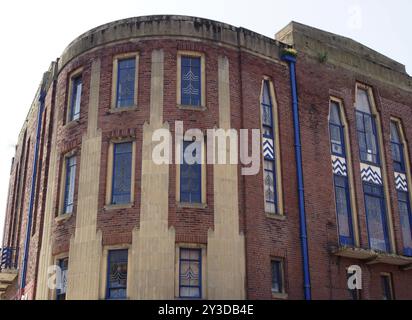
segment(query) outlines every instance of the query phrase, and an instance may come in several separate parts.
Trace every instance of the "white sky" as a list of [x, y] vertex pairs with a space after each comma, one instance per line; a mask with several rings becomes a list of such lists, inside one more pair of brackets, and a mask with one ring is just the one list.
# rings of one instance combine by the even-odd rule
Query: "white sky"
[[19, 133], [43, 73], [49, 66], [50, 62], [58, 57], [72, 40], [84, 32], [99, 25], [112, 21], [129, 17], [156, 14], [173, 14], [199, 16], [246, 28], [271, 37], [292, 20], [352, 38], [406, 65], [412, 75], [412, 47], [410, 22], [412, 10], [412, 0], [377, 0], [296, 0], [292, 1], [264, 0], [184, 0], [180, 1], [166, 0], [102, 0], [94, 1], [78, 0], [60, 1], [44, 0], [30, 1], [14, 0], [12, 1], [0, 1], [0, 39], [1, 43], [0, 56], [0, 94], [3, 113], [0, 117], [0, 244], [1, 245], [11, 162]]

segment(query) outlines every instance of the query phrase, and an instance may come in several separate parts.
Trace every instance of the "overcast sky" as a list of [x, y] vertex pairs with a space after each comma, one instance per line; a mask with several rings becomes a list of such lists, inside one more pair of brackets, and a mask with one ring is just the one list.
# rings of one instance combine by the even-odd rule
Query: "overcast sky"
[[116, 20], [136, 16], [156, 14], [173, 14], [197, 16], [220, 21], [237, 26], [241, 26], [271, 37], [292, 20], [352, 38], [406, 65], [408, 71], [412, 75], [412, 54], [411, 25], [412, 1], [408, 0], [377, 1], [367, 0], [301, 0], [289, 1], [267, 0], [206, 0], [202, 1], [190, 0], [177, 1], [169, 0], [108, 0], [90, 1], [83, 0], [55, 1], [47, 0], [28, 1], [14, 0], [0, 2], [0, 39], [1, 43], [0, 56], [0, 91], [2, 115], [0, 121], [0, 242], [2, 237], [11, 162], [18, 136], [44, 71], [48, 69], [50, 62], [60, 56], [66, 46], [75, 38], [86, 31], [99, 25]]

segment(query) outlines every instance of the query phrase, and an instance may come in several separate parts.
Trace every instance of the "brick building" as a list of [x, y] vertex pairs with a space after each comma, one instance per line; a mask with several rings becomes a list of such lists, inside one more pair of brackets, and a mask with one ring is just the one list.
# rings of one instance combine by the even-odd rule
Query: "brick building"
[[[274, 40], [248, 30], [209, 20], [178, 16], [148, 16], [117, 21], [96, 28], [75, 39], [45, 74], [20, 134], [11, 170], [0, 274], [0, 294], [3, 299], [164, 299], [187, 298], [218, 299], [412, 299], [412, 247], [411, 176], [409, 150], [412, 139], [412, 81], [402, 65], [352, 40], [293, 22], [279, 32]], [[179, 163], [155, 165], [151, 155], [158, 144], [152, 137], [160, 129], [167, 129], [173, 136], [171, 153], [175, 159], [189, 152], [200, 160], [208, 157], [209, 129], [249, 129], [248, 144], [252, 150], [252, 129], [259, 129], [259, 172], [244, 176], [242, 164]], [[362, 269], [362, 290], [348, 290], [348, 268], [355, 265]], [[191, 144], [192, 138], [180, 136], [179, 121], [185, 130], [195, 129], [207, 135]]]

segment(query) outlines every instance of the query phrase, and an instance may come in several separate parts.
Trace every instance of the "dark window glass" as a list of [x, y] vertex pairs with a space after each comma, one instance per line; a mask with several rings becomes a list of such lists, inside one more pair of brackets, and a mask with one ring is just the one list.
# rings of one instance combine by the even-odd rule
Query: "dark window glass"
[[378, 251], [387, 252], [389, 251], [389, 243], [388, 239], [387, 226], [385, 204], [383, 194], [382, 186], [373, 185], [364, 183], [365, 205], [366, 211], [368, 232], [370, 248]]
[[73, 156], [66, 158], [66, 171], [65, 181], [64, 204], [64, 214], [71, 213], [73, 212], [74, 198], [75, 183], [76, 169], [76, 156]]
[[377, 138], [375, 124], [375, 120], [370, 114], [366, 114], [358, 111], [356, 112], [357, 122], [357, 129], [360, 152], [361, 161], [364, 162], [379, 165], [379, 160], [377, 142]]
[[412, 256], [412, 215], [410, 203], [409, 198], [409, 194], [406, 192], [398, 191], [398, 204], [400, 215], [401, 226], [403, 238], [404, 254], [407, 256]]
[[387, 275], [382, 275], [381, 278], [382, 291], [383, 295], [383, 300], [394, 300], [394, 296], [393, 292], [392, 281], [391, 276]]
[[196, 57], [182, 56], [181, 59], [181, 104], [189, 106], [201, 106], [201, 57]]
[[125, 204], [130, 203], [131, 199], [131, 190], [132, 158], [132, 150], [133, 142], [127, 142], [125, 143], [120, 143], [114, 144], [113, 174], [112, 191], [112, 204]]
[[136, 60], [134, 57], [130, 59], [118, 60], [118, 71], [117, 86], [116, 107], [120, 108], [121, 107], [130, 107], [134, 105], [135, 87]]
[[283, 279], [283, 266], [281, 261], [279, 261], [273, 260], [275, 261], [271, 261], [271, 265], [272, 283], [272, 292], [277, 293], [282, 293], [284, 292]]
[[338, 225], [340, 242], [341, 245], [349, 246], [353, 246], [352, 225], [351, 217], [350, 200], [349, 185], [346, 177], [335, 175], [334, 182], [335, 180], [335, 190], [336, 204]]
[[183, 141], [182, 163], [180, 166], [180, 201], [184, 203], [202, 203], [201, 194], [201, 174], [201, 142]]
[[202, 298], [202, 274], [201, 249], [187, 249], [181, 248], [180, 251], [179, 274], [179, 294], [180, 298]]
[[128, 250], [111, 250], [108, 254], [108, 271], [107, 286], [106, 299], [126, 299], [127, 295], [127, 276], [128, 254]]
[[405, 165], [403, 151], [403, 146], [400, 140], [400, 138], [397, 124], [393, 122], [392, 121], [390, 125], [391, 139], [391, 144], [392, 158], [394, 165], [394, 170], [397, 172], [405, 172]]
[[83, 77], [79, 76], [77, 77], [72, 79], [72, 88], [70, 106], [70, 110], [69, 117], [70, 121], [78, 120], [80, 116], [81, 97], [82, 93], [82, 78]]
[[58, 260], [58, 265], [60, 269], [59, 272], [57, 279], [56, 299], [59, 300], [66, 300], [67, 282], [68, 261], [68, 258], [66, 258]]

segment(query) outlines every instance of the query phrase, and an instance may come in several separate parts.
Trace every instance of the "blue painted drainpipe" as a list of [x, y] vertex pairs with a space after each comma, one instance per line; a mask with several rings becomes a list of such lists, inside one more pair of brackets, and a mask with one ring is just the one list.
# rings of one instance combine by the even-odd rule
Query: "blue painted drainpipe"
[[42, 123], [42, 119], [44, 108], [45, 92], [42, 85], [42, 87], [40, 90], [39, 102], [40, 104], [38, 112], [37, 121], [36, 137], [34, 157], [32, 174], [31, 181], [31, 190], [29, 202], [28, 215], [25, 240], [24, 247], [24, 254], [23, 259], [22, 272], [20, 282], [20, 292], [23, 293], [26, 285], [27, 267], [29, 253], [30, 239], [34, 202], [35, 191], [37, 176], [37, 169], [39, 153], [39, 149]]
[[303, 264], [304, 286], [304, 294], [305, 300], [311, 300], [311, 285], [310, 281], [309, 258], [307, 236], [306, 215], [305, 211], [304, 194], [303, 172], [302, 165], [302, 154], [300, 129], [299, 112], [296, 77], [296, 57], [290, 54], [284, 54], [281, 60], [288, 62], [289, 66], [291, 83], [292, 97], [293, 119], [294, 128], [295, 150], [298, 185], [299, 208], [300, 226], [300, 233]]

